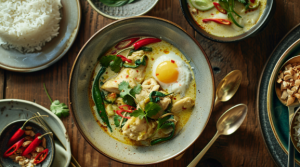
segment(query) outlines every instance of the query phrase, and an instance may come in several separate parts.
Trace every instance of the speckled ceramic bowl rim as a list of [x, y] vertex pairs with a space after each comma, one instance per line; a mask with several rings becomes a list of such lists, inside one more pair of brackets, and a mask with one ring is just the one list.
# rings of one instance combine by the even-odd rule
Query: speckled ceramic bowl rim
[[[162, 160], [158, 162], [141, 164], [134, 164], [133, 162], [132, 165], [151, 165], [161, 163], [176, 157], [183, 153], [196, 142], [203, 132], [209, 120], [214, 106], [215, 92], [215, 84], [214, 77], [211, 65], [209, 60], [206, 54], [201, 46], [197, 41], [196, 39], [191, 36], [182, 28], [178, 25], [172, 22], [171, 21], [156, 17], [148, 16], [137, 16], [135, 17], [131, 17], [116, 21], [107, 25], [101, 29], [96, 32], [84, 45], [79, 52], [73, 64], [70, 75], [68, 90], [68, 98], [71, 99], [71, 91], [70, 93], [73, 72], [78, 59], [81, 54], [81, 53], [88, 43], [99, 33], [105, 29], [108, 28], [115, 23], [120, 22], [127, 20], [134, 19], [154, 19], [158, 20], [163, 21], [176, 27], [190, 37], [201, 50], [206, 60], [209, 67], [212, 79], [212, 85], [213, 90], [211, 109], [202, 131], [196, 139], [184, 150], [166, 159]], [[110, 156], [106, 154], [99, 149], [90, 141], [88, 139], [80, 127], [74, 114], [72, 110], [72, 106], [70, 101], [69, 106], [69, 108], [71, 112], [71, 114], [77, 127], [81, 134], [90, 145], [96, 150], [107, 157], [122, 163], [129, 164], [131, 164], [121, 159], [118, 159], [115, 157]]]
[[[109, 15], [104, 13], [97, 8], [91, 0], [87, 0], [88, 2], [92, 7], [92, 8], [100, 14], [108, 18], [117, 20], [120, 19], [129, 18], [131, 17], [126, 17], [122, 18]], [[140, 16], [145, 14], [147, 13], [154, 8], [154, 7], [158, 2], [160, 0], [156, 0], [156, 2], [149, 8], [142, 13], [138, 15], [135, 16]]]
[[57, 62], [59, 60], [65, 55], [72, 46], [73, 44], [74, 43], [79, 31], [81, 19], [81, 6], [79, 0], [75, 0], [77, 1], [78, 13], [78, 19], [76, 27], [77, 27], [73, 32], [74, 36], [72, 35], [68, 40], [69, 42], [71, 38], [71, 40], [70, 44], [66, 45], [66, 46], [59, 55], [58, 53], [57, 56], [55, 58], [48, 62], [42, 65], [30, 68], [20, 68], [8, 66], [0, 63], [0, 68], [10, 71], [17, 72], [25, 72], [25, 73], [29, 72], [33, 72], [41, 70], [46, 68]]
[[[260, 18], [260, 19], [258, 20], [263, 19], [263, 21], [261, 21], [260, 25], [259, 25], [252, 30], [251, 29], [255, 27], [253, 27], [250, 29], [251, 31], [252, 32], [248, 34], [236, 39], [225, 41], [227, 40], [222, 40], [223, 38], [219, 39], [213, 38], [217, 36], [215, 36], [211, 37], [207, 35], [209, 33], [203, 33], [199, 31], [198, 30], [199, 26], [196, 21], [192, 18], [192, 20], [189, 19], [187, 15], [190, 15], [190, 12], [183, 9], [182, 0], [179, 0], [180, 2], [181, 9], [185, 18], [192, 28], [201, 35], [206, 38], [213, 41], [217, 42], [226, 43], [237, 42], [243, 40], [252, 36], [252, 35], [257, 33], [263, 29], [271, 18], [271, 16], [275, 11], [275, 1], [273, 0], [268, 0], [266, 1], [270, 1], [270, 10], [266, 11], [266, 13], [264, 16], [264, 11]], [[230, 38], [231, 37], [224, 37], [225, 38], [223, 39]], [[196, 27], [193, 23], [196, 23], [197, 25]], [[243, 34], [237, 35], [239, 36], [244, 34], [246, 33], [241, 33]], [[188, 0], [184, 0], [186, 1]], [[245, 32], [248, 32], [249, 30], [248, 31]], [[235, 35], [234, 37], [236, 37]], [[263, 16], [265, 17], [262, 17]]]
[[[270, 80], [268, 86], [267, 105], [267, 110], [268, 116], [273, 133], [276, 139], [283, 151], [287, 154], [289, 153], [283, 145], [275, 129], [271, 115], [270, 101], [271, 99], [269, 91], [274, 91], [272, 88], [273, 82], [270, 82], [273, 80], [277, 73], [275, 72], [281, 67], [281, 63], [285, 57], [295, 46], [296, 45], [300, 43], [300, 39], [295, 42], [285, 51], [277, 62], [274, 69], [273, 69]], [[272, 57], [271, 55], [266, 62], [266, 63], [260, 77], [259, 83], [257, 91], [257, 102], [256, 106], [257, 110], [257, 116], [258, 120], [260, 120], [259, 115], [259, 94], [262, 78], [267, 65], [269, 61]], [[274, 52], [284, 39], [288, 36], [290, 32], [291, 32], [298, 26], [294, 26], [296, 27], [294, 28], [287, 33], [281, 40], [275, 48], [271, 54], [272, 55], [274, 54]], [[300, 165], [300, 163], [296, 158], [295, 160], [298, 165]], [[263, 134], [262, 129], [260, 127], [262, 136], [264, 135]], [[264, 137], [263, 138], [265, 145], [267, 145], [265, 140]], [[268, 150], [269, 154], [271, 155], [269, 148]], [[272, 156], [271, 156], [274, 162], [276, 162], [275, 161]], [[259, 123], [260, 126], [260, 121], [258, 121]]]
[[[54, 155], [55, 149], [54, 140], [52, 135], [49, 135], [50, 140], [52, 147], [51, 156], [52, 154], [51, 159], [50, 163], [46, 166], [49, 167], [52, 165], [54, 159], [55, 153]], [[10, 126], [16, 123], [23, 122], [24, 122], [27, 120], [25, 119], [19, 119], [21, 120], [17, 120], [10, 123], [5, 126], [0, 133], [0, 137], [4, 131]], [[28, 121], [29, 122], [34, 124], [42, 129], [46, 132], [48, 131], [41, 125], [33, 121]]]

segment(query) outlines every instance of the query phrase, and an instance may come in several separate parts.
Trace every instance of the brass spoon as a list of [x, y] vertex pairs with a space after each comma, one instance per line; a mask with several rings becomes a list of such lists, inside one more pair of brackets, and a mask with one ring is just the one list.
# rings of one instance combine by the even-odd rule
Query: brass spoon
[[244, 104], [239, 104], [229, 109], [223, 114], [222, 114], [217, 123], [217, 131], [215, 135], [207, 145], [194, 159], [187, 167], [195, 167], [211, 146], [220, 135], [229, 135], [235, 132], [240, 126], [243, 122], [247, 114], [247, 106]]
[[[240, 85], [242, 78], [242, 72], [239, 70], [233, 70], [224, 77], [220, 82], [216, 90], [216, 95], [215, 102], [214, 106], [215, 106], [220, 102], [224, 102], [228, 101], [234, 96]], [[175, 160], [180, 160], [184, 154], [185, 152], [175, 158]]]
[[221, 102], [225, 102], [229, 100], [234, 96], [240, 85], [242, 78], [242, 72], [239, 70], [234, 70], [226, 75], [221, 81], [218, 85], [217, 89], [216, 90], [216, 95], [215, 102], [214, 106]]
[[[281, 91], [280, 86], [282, 86], [275, 81], [275, 88], [276, 94], [281, 103], [288, 107], [289, 115], [289, 124], [291, 124], [292, 119], [294, 115], [294, 111], [296, 107], [300, 105], [298, 101], [297, 100], [292, 104], [288, 106], [287, 105], [287, 101], [281, 99]], [[291, 143], [291, 139], [289, 135], [288, 150], [288, 165], [286, 166], [290, 167], [290, 166], [294, 167], [295, 165], [294, 161], [295, 149]], [[288, 60], [282, 65], [280, 69], [283, 69], [287, 64], [298, 63], [300, 62], [300, 55], [298, 56], [292, 57], [292, 58]]]

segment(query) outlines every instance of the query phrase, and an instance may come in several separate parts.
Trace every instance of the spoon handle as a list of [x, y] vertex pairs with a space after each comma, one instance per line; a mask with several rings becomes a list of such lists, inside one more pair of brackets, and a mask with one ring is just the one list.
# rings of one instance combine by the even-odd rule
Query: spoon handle
[[220, 135], [219, 131], [217, 131], [217, 132], [211, 140], [206, 146], [194, 159], [187, 167], [195, 167], [198, 163], [208, 150], [215, 141]]
[[294, 163], [295, 159], [294, 161], [295, 156], [294, 158], [295, 154], [295, 149], [289, 136], [288, 151], [289, 149], [288, 159], [288, 163], [287, 167], [295, 167], [295, 161]]

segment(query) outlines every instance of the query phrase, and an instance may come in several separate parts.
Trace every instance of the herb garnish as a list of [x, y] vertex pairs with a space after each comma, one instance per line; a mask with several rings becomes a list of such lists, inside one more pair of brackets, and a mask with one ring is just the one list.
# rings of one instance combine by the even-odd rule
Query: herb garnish
[[173, 121], [169, 121], [170, 119], [174, 119], [174, 116], [172, 115], [168, 115], [170, 116], [164, 116], [166, 117], [160, 118], [158, 120], [158, 125], [156, 131], [150, 136], [152, 137], [159, 131], [157, 130], [164, 129], [171, 127], [173, 128], [173, 130], [170, 135], [171, 136], [165, 137], [167, 138], [162, 138], [156, 139], [152, 141], [151, 140], [151, 145], [154, 145], [161, 142], [166, 141], [170, 139], [174, 136], [175, 130], [175, 123]]
[[161, 109], [160, 105], [157, 105], [159, 104], [152, 102], [148, 102], [150, 103], [147, 103], [145, 107], [145, 111], [143, 111], [140, 107], [139, 109], [134, 111], [134, 112], [129, 115], [131, 116], [136, 117], [140, 117], [138, 118], [143, 119], [145, 116], [146, 121], [148, 122], [148, 121], [147, 117], [151, 117], [157, 114]]
[[52, 101], [52, 100], [46, 88], [45, 83], [44, 85], [43, 83], [44, 89], [51, 103], [50, 108], [51, 111], [59, 117], [63, 117], [61, 116], [67, 117], [69, 114], [69, 110], [67, 105], [63, 103], [59, 103], [61, 102], [58, 100]]
[[241, 28], [243, 28], [243, 26], [239, 25], [235, 19], [234, 18], [232, 14], [233, 13], [239, 17], [241, 18], [241, 16], [237, 14], [234, 10], [234, 5], [235, 7], [234, 1], [236, 0], [220, 0], [219, 4], [220, 4], [221, 7], [227, 11], [228, 17], [232, 20], [235, 25]]
[[118, 87], [120, 91], [120, 97], [123, 99], [124, 103], [125, 103], [131, 106], [135, 106], [136, 105], [134, 99], [135, 99], [135, 95], [140, 93], [142, 89], [141, 85], [139, 84], [133, 88], [130, 87], [128, 82], [124, 81], [122, 81], [119, 85], [119, 87]]
[[158, 103], [156, 102], [160, 101], [160, 97], [164, 97], [169, 95], [172, 93], [168, 94], [165, 94], [161, 92], [156, 91], [152, 91], [149, 95], [150, 101], [153, 102]]
[[122, 116], [116, 115], [114, 117], [114, 123], [116, 127], [120, 127], [120, 123], [122, 119], [123, 119], [121, 126], [121, 128], [124, 126], [127, 120], [128, 119], [124, 118], [120, 117]]
[[115, 72], [116, 73], [118, 73], [121, 69], [122, 65], [123, 67], [123, 62], [121, 58], [116, 56], [117, 55], [111, 55], [107, 56], [103, 56], [100, 60], [100, 64], [104, 67], [109, 67], [110, 65], [111, 70]]

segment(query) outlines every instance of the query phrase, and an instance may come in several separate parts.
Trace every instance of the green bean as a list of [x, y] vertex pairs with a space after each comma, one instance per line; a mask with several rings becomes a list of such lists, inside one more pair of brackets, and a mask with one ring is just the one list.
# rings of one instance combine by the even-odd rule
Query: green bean
[[110, 130], [112, 133], [112, 129], [110, 125], [108, 117], [106, 113], [104, 104], [100, 88], [99, 87], [99, 82], [100, 78], [102, 75], [106, 70], [105, 66], [104, 68], [103, 66], [99, 71], [93, 83], [92, 90], [92, 97], [94, 102], [96, 106], [97, 111], [99, 115], [102, 120], [107, 126]]

